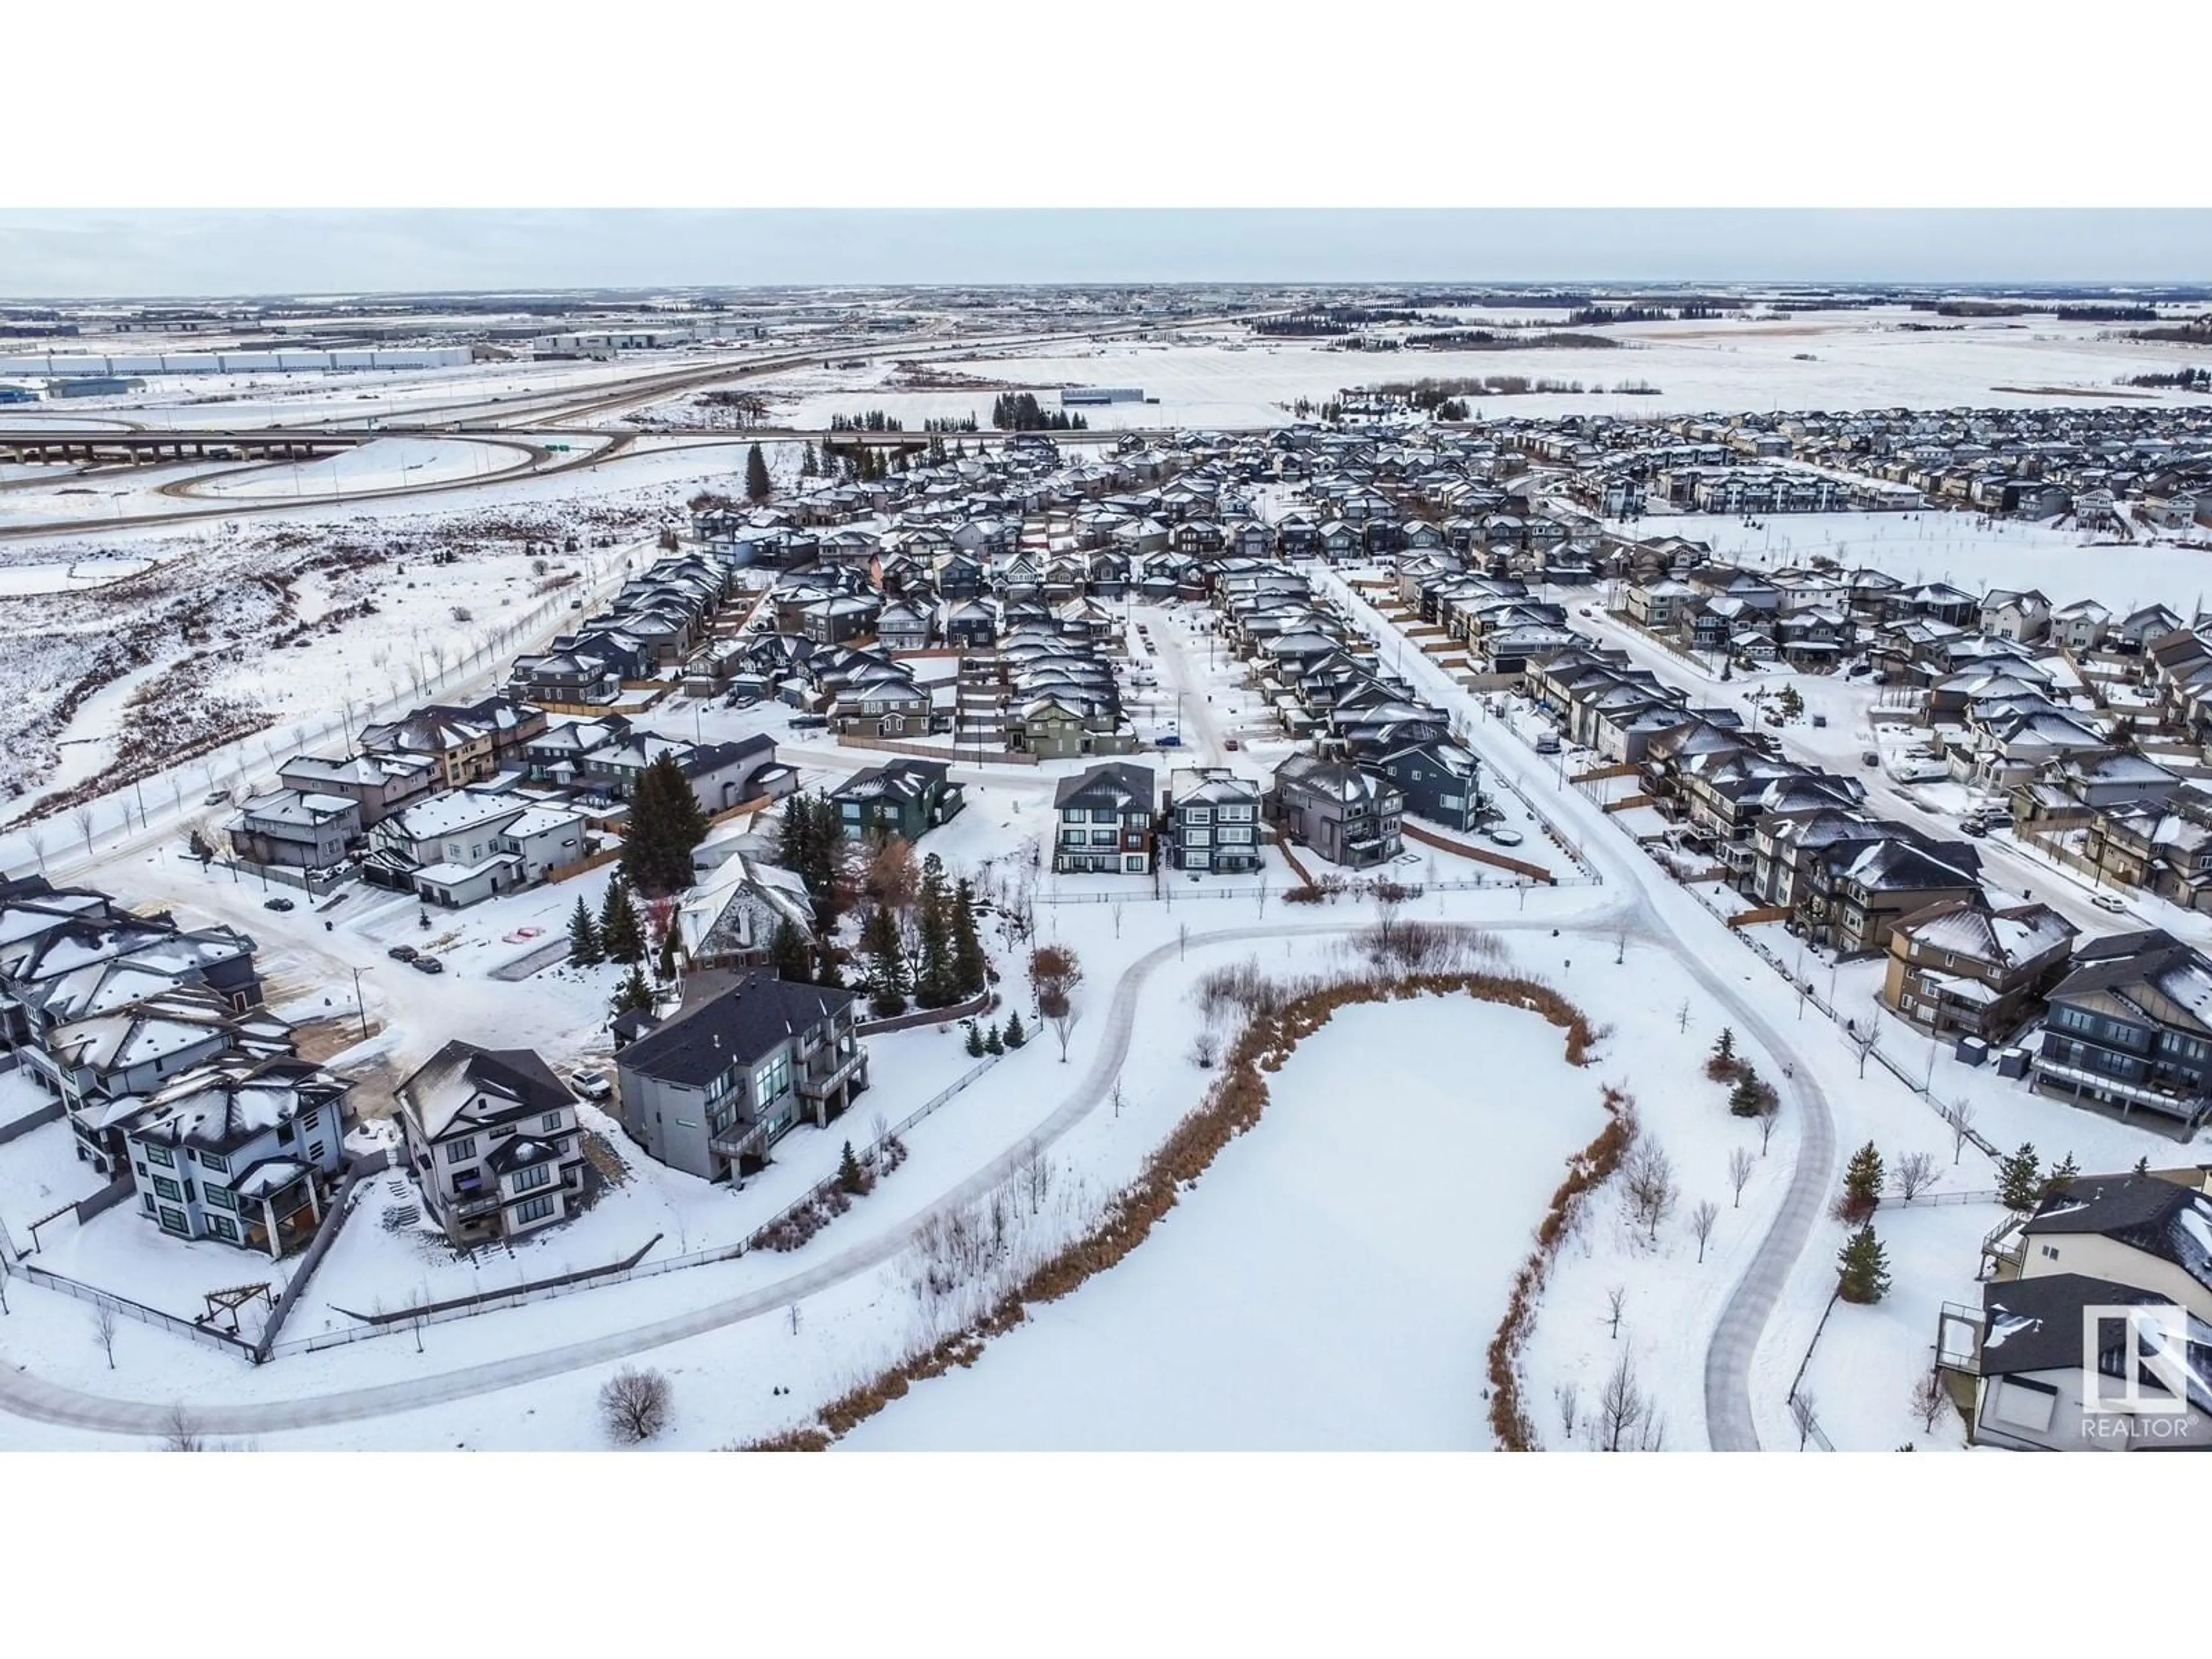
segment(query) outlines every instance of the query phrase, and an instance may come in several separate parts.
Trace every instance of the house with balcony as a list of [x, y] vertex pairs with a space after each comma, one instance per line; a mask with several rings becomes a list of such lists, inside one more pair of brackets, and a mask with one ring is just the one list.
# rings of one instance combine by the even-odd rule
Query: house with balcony
[[2033, 1063], [2036, 1088], [2059, 1098], [2096, 1103], [2126, 1116], [2142, 1109], [2195, 1127], [2212, 1108], [2212, 960], [2159, 929], [2108, 936], [2076, 945], [2072, 970], [2050, 992], [2042, 1040]]
[[440, 769], [429, 757], [394, 754], [326, 757], [301, 754], [286, 761], [277, 775], [285, 789], [305, 795], [346, 797], [354, 802], [363, 830], [438, 787]]
[[302, 793], [287, 788], [247, 799], [240, 816], [226, 826], [234, 856], [247, 863], [313, 871], [329, 870], [343, 861], [349, 844], [362, 832], [359, 807], [349, 796]]
[[1401, 852], [1404, 793], [1388, 779], [1347, 763], [1327, 762], [1308, 755], [1292, 755], [1278, 765], [1266, 803], [1269, 817], [1291, 837], [1330, 862], [1357, 868], [1387, 862]]
[[313, 1237], [343, 1163], [343, 1100], [349, 1085], [313, 1063], [290, 1058], [260, 1060], [240, 1055], [198, 1067], [124, 1109], [129, 1122], [123, 1135], [141, 1212], [171, 1237], [217, 1240], [279, 1258]]
[[1170, 778], [1165, 852], [1168, 861], [1176, 869], [1195, 872], [1249, 873], [1261, 868], [1261, 791], [1257, 786], [1224, 769], [1189, 769], [1176, 770]]
[[1062, 780], [1055, 789], [1054, 869], [1060, 873], [1150, 873], [1154, 866], [1158, 792], [1152, 769], [1124, 761], [1101, 764], [1078, 776]]
[[1480, 763], [1471, 750], [1456, 743], [1441, 738], [1411, 744], [1362, 759], [1361, 765], [1401, 791], [1405, 811], [1440, 826], [1464, 833], [1475, 829], [1488, 808], [1480, 784]]
[[559, 1223], [576, 1212], [584, 1191], [586, 1161], [573, 1096], [533, 1049], [489, 1049], [458, 1039], [449, 1042], [395, 1089], [405, 1158], [429, 1213], [455, 1245], [463, 1247], [514, 1237]]
[[868, 1086], [867, 1054], [856, 1030], [857, 996], [842, 989], [787, 983], [765, 969], [738, 974], [713, 971], [690, 976], [680, 1005], [665, 1017], [647, 1014], [629, 1023], [631, 1032], [615, 1054], [618, 1115], [627, 1133], [653, 1158], [706, 1181], [738, 1180], [763, 1166], [775, 1143], [803, 1121], [826, 1127]]
[[2001, 1045], [2039, 1010], [2043, 995], [2066, 972], [2077, 927], [2043, 904], [2027, 904], [1992, 912], [1965, 900], [1946, 900], [1901, 918], [1892, 926], [1881, 1000], [1892, 1012], [1935, 1036], [1972, 1036]]

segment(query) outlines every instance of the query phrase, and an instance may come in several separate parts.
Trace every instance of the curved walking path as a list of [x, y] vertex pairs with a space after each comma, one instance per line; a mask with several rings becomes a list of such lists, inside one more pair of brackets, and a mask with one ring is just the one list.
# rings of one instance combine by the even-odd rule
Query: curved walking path
[[[1109, 1007], [1103, 1040], [1079, 1081], [1037, 1130], [950, 1189], [905, 1224], [847, 1249], [771, 1284], [648, 1323], [519, 1356], [374, 1386], [280, 1401], [192, 1405], [194, 1426], [210, 1435], [250, 1435], [319, 1426], [392, 1414], [477, 1395], [625, 1358], [768, 1314], [890, 1261], [907, 1250], [933, 1217], [964, 1206], [1011, 1176], [1035, 1144], [1051, 1145], [1107, 1099], [1127, 1054], [1140, 994], [1158, 969], [1180, 955], [1183, 945], [1170, 940], [1139, 958], [1120, 979]], [[63, 1387], [0, 1362], [0, 1412], [74, 1428], [135, 1435], [163, 1434], [170, 1426], [175, 1405], [128, 1400]], [[1205, 947], [1260, 939], [1346, 934], [1368, 923], [1365, 916], [1341, 922], [1262, 924], [1192, 933], [1188, 945]], [[1568, 926], [1564, 921], [1516, 918], [1484, 925], [1487, 931], [1505, 932]]]

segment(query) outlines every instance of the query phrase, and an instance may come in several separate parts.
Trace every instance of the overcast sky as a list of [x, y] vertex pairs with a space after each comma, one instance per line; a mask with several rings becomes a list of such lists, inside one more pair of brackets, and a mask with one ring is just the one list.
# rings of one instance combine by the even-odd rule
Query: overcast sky
[[2212, 282], [2212, 212], [2198, 210], [1743, 210], [1639, 209], [1534, 210], [0, 210], [0, 292], [22, 298], [726, 284], [1203, 282], [1861, 281], [1914, 283]]

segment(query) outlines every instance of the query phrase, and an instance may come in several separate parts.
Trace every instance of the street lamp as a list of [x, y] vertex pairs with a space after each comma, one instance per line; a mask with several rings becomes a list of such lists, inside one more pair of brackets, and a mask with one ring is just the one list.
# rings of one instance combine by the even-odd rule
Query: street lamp
[[356, 965], [352, 969], [356, 995], [356, 1012], [362, 1040], [365, 1042], [369, 1036], [362, 992], [361, 975], [364, 971], [373, 971], [373, 968], [365, 969]]

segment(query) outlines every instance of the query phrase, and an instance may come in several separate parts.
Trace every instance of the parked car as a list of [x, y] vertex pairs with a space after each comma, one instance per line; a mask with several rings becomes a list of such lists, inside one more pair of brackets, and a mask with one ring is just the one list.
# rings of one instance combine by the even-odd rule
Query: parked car
[[611, 1094], [611, 1084], [603, 1072], [594, 1069], [580, 1071], [573, 1074], [571, 1081], [575, 1091], [585, 1098], [596, 1101], [606, 1099]]
[[1814, 714], [1811, 717], [1811, 725], [1816, 728], [1825, 728], [1828, 723], [1827, 716], [1824, 714]]
[[1182, 740], [1178, 733], [1168, 733], [1157, 738], [1157, 746], [1164, 749], [1170, 748], [1179, 748], [1182, 744]]
[[1863, 764], [1869, 768], [1880, 769], [1881, 759], [1879, 751], [1871, 750], [1863, 752], [1862, 757]]
[[827, 716], [817, 714], [800, 714], [793, 717], [789, 723], [793, 730], [818, 730], [826, 728], [829, 723]]
[[391, 959], [404, 963], [411, 963], [416, 959], [418, 953], [412, 946], [401, 943], [390, 948], [386, 953]]
[[2114, 895], [2100, 893], [2093, 896], [2091, 902], [2094, 907], [2111, 914], [2122, 915], [2126, 913], [2126, 907], [2123, 901]]
[[434, 957], [425, 955], [418, 955], [409, 964], [422, 973], [435, 975], [444, 972], [442, 962]]
[[1988, 826], [1985, 822], [1977, 817], [1962, 819], [1960, 827], [1963, 833], [1971, 837], [1983, 837], [1988, 833]]
[[228, 804], [230, 798], [227, 791], [216, 790], [211, 792], [204, 798], [204, 805], [221, 805]]
[[1241, 749], [1241, 740], [1234, 738], [1224, 738], [1223, 745], [1224, 750], [1234, 751]]
[[283, 896], [273, 896], [264, 901], [264, 908], [271, 911], [283, 912], [289, 912], [296, 908], [295, 901]]
[[1540, 734], [1535, 740], [1534, 744], [1534, 751], [1540, 754], [1551, 755], [1560, 753], [1561, 742], [1557, 733], [1547, 732]]

